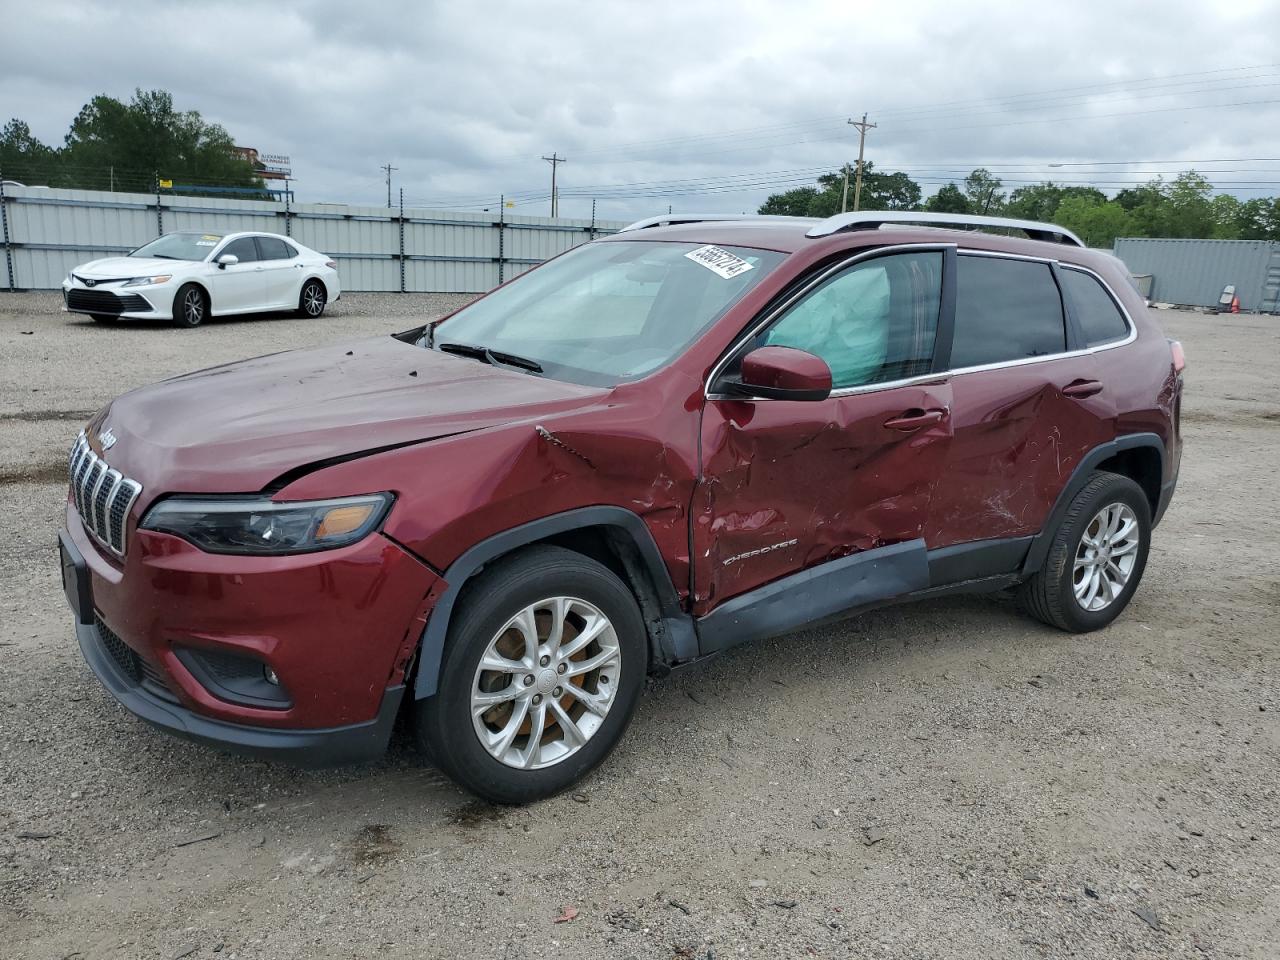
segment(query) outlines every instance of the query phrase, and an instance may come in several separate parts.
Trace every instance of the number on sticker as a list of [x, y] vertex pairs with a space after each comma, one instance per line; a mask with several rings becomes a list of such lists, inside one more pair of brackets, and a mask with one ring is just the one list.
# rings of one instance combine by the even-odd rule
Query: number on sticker
[[705, 267], [725, 279], [730, 279], [743, 273], [753, 268], [752, 264], [730, 252], [714, 245], [707, 245], [689, 252], [685, 257]]

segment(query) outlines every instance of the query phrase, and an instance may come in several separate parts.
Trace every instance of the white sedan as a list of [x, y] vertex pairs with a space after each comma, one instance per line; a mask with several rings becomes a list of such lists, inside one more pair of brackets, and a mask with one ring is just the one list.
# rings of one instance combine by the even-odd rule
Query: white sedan
[[95, 321], [108, 322], [118, 319], [167, 319], [185, 327], [196, 327], [208, 317], [287, 310], [312, 319], [321, 316], [327, 303], [340, 298], [341, 290], [335, 262], [287, 237], [264, 233], [203, 234], [198, 232], [178, 232], [164, 235], [122, 257], [100, 259], [75, 267], [63, 283], [65, 311], [91, 315]]

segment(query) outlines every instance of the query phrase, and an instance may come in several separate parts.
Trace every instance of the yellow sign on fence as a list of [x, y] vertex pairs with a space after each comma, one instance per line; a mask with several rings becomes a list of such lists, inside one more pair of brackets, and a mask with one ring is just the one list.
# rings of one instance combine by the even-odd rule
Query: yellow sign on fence
[[159, 187], [163, 189], [172, 189], [173, 185], [173, 181], [170, 179], [159, 179]]

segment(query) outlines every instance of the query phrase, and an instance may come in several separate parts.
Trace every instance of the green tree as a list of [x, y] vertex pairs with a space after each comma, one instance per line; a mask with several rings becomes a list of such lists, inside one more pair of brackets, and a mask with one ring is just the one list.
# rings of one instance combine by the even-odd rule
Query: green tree
[[[845, 186], [845, 174], [842, 170], [822, 175], [817, 178], [818, 187], [804, 187], [769, 196], [759, 209], [760, 214], [824, 217], [840, 212]], [[861, 210], [908, 210], [919, 209], [921, 194], [920, 186], [903, 172], [883, 173], [875, 169], [871, 162], [864, 163], [860, 205]], [[847, 207], [852, 210], [855, 191], [855, 168], [850, 164]]]
[[1116, 201], [1101, 200], [1086, 196], [1072, 196], [1064, 199], [1055, 211], [1055, 222], [1075, 232], [1090, 247], [1112, 247], [1116, 238], [1120, 236], [1132, 235], [1130, 228], [1130, 214]]
[[1238, 216], [1239, 237], [1243, 239], [1280, 241], [1280, 197], [1253, 198], [1241, 204]]
[[0, 171], [6, 179], [11, 179], [30, 184], [49, 185], [58, 178], [58, 152], [32, 135], [28, 125], [19, 119], [13, 118], [0, 131]]
[[1211, 236], [1216, 239], [1240, 239], [1242, 232], [1242, 220], [1243, 206], [1237, 198], [1229, 194], [1218, 194], [1210, 199], [1210, 209], [1213, 225]]
[[1165, 236], [1181, 238], [1205, 238], [1213, 236], [1215, 224], [1211, 199], [1212, 189], [1208, 181], [1202, 176], [1191, 170], [1177, 176], [1168, 186], [1164, 223]]
[[925, 204], [924, 209], [929, 212], [939, 213], [966, 214], [971, 212], [969, 201], [956, 185], [951, 182], [941, 187]]
[[1041, 221], [1053, 221], [1060, 203], [1068, 197], [1080, 197], [1096, 202], [1105, 202], [1107, 198], [1102, 191], [1092, 187], [1077, 185], [1065, 186], [1046, 182], [1041, 184], [1017, 188], [1011, 193], [1003, 211], [1004, 215]]
[[984, 168], [977, 168], [964, 179], [964, 192], [969, 202], [970, 212], [981, 215], [994, 215], [1001, 212], [1005, 203], [1005, 195], [999, 191], [1003, 182]]
[[144, 91], [139, 88], [128, 105], [108, 95], [98, 95], [85, 105], [72, 123], [62, 151], [63, 167], [69, 178], [100, 188], [108, 176], [127, 189], [149, 189], [152, 171], [176, 183], [255, 188], [262, 187], [250, 162], [233, 152], [233, 139], [221, 125], [205, 122], [197, 111], [176, 111], [171, 94], [161, 90]]

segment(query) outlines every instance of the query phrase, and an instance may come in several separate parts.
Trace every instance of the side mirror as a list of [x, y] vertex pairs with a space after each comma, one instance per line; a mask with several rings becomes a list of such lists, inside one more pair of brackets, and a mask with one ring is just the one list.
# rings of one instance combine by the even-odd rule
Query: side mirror
[[237, 256], [233, 254], [223, 254], [216, 259], [220, 269], [228, 266], [238, 264], [239, 260]]
[[732, 384], [733, 392], [747, 396], [771, 399], [803, 401], [817, 401], [826, 399], [832, 390], [832, 375], [828, 364], [818, 356], [795, 348], [776, 346], [764, 346], [751, 351], [742, 359], [740, 382]]

